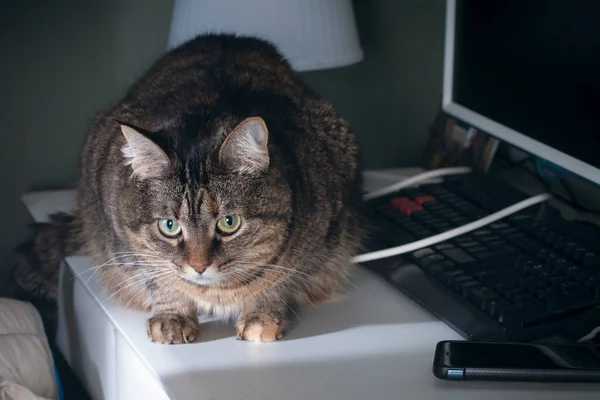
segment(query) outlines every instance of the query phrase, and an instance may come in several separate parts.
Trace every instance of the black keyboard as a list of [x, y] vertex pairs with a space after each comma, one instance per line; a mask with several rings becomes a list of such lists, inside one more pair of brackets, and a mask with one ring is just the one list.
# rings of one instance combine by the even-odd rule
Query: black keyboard
[[[577, 321], [579, 315], [600, 303], [600, 229], [589, 223], [564, 220], [556, 209], [544, 203], [529, 208], [482, 228], [439, 244], [404, 255], [369, 262], [364, 264], [449, 325], [468, 340], [529, 341], [558, 334]], [[399, 245], [434, 235], [471, 222], [529, 197], [511, 186], [488, 175], [482, 174], [448, 178], [441, 184], [431, 184], [405, 190], [367, 202], [373, 228], [366, 249], [372, 251]]]

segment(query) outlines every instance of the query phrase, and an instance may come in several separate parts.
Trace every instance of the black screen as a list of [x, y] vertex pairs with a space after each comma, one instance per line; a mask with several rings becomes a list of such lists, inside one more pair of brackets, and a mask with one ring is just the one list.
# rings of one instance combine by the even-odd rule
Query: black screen
[[499, 1], [457, 0], [453, 93], [453, 101], [495, 121], [593, 166], [600, 168], [600, 22], [600, 0], [505, 0]]
[[533, 369], [577, 369], [600, 370], [600, 346], [587, 346], [583, 345], [565, 346], [514, 344], [497, 344], [470, 342], [446, 342], [438, 355], [444, 366], [460, 368], [510, 368]]

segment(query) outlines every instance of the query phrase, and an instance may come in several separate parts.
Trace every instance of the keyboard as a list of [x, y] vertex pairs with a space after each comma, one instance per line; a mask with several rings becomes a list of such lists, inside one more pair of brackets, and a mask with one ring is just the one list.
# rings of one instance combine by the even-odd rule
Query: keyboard
[[[512, 341], [530, 341], [558, 334], [576, 323], [579, 316], [600, 303], [600, 229], [589, 223], [563, 219], [558, 210], [543, 202], [482, 228], [435, 245], [403, 255], [372, 261], [364, 264], [469, 340]], [[446, 178], [443, 183], [422, 185], [368, 201], [367, 206], [370, 223], [366, 251], [374, 251], [416, 241], [469, 223], [529, 197], [503, 181], [486, 174]]]

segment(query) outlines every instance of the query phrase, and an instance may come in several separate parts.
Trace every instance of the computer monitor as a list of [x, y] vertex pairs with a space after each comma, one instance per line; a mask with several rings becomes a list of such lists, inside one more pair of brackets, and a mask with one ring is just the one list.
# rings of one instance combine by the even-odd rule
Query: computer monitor
[[500, 1], [474, 0], [447, 0], [443, 108], [446, 113], [525, 151], [600, 185], [600, 22], [600, 0], [504, 0]]

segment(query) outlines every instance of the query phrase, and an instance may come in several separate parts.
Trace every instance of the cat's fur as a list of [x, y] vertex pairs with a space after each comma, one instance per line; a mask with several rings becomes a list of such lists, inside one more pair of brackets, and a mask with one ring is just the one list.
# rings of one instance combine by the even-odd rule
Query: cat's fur
[[[293, 308], [326, 300], [339, 292], [360, 241], [361, 178], [357, 143], [345, 120], [336, 114], [331, 104], [310, 90], [271, 44], [257, 39], [212, 34], [197, 38], [167, 53], [133, 86], [119, 104], [99, 114], [89, 129], [82, 154], [82, 174], [78, 190], [78, 216], [82, 225], [82, 237], [93, 257], [107, 293], [126, 306], [151, 312], [146, 329], [151, 340], [162, 343], [179, 343], [193, 340], [199, 331], [198, 310], [236, 319], [237, 337], [255, 341], [271, 341], [283, 337]], [[217, 219], [228, 214], [241, 215], [243, 224], [236, 235], [225, 237], [214, 232]], [[157, 221], [164, 218], [178, 219], [184, 233], [177, 239], [167, 239], [158, 232]]]

